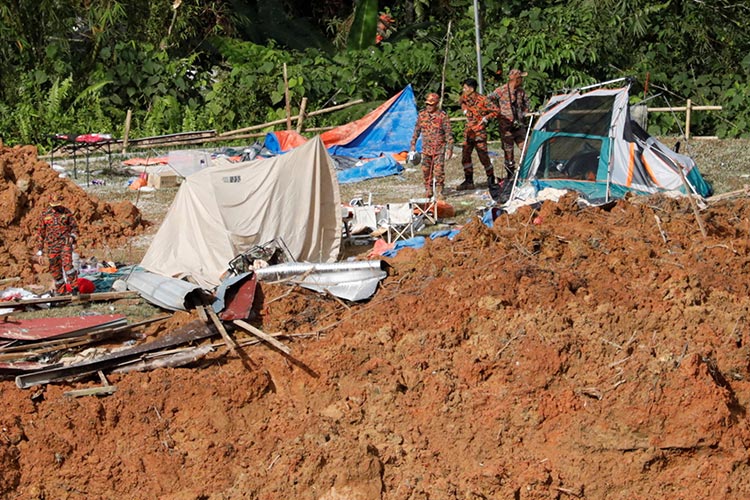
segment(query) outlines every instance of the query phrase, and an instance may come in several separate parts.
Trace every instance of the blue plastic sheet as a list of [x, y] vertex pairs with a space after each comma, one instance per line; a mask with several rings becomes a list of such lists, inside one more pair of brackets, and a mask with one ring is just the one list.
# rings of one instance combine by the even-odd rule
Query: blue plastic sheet
[[353, 183], [368, 179], [382, 177], [399, 174], [404, 171], [404, 167], [400, 164], [391, 156], [388, 155], [383, 157], [368, 161], [360, 166], [351, 167], [337, 172], [337, 177], [340, 184]]
[[406, 240], [400, 240], [395, 243], [394, 248], [386, 251], [382, 255], [386, 257], [395, 257], [401, 249], [406, 248], [412, 248], [417, 249], [421, 248], [425, 245], [426, 239], [421, 236], [417, 236]]
[[455, 229], [446, 229], [442, 230], [436, 231], [430, 234], [429, 239], [434, 240], [438, 238], [445, 237], [452, 241], [455, 237], [461, 230]]

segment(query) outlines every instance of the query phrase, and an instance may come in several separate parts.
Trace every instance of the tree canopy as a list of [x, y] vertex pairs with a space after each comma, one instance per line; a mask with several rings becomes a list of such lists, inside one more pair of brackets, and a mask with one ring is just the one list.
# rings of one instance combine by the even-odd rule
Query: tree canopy
[[[282, 66], [287, 63], [291, 98], [296, 107], [306, 96], [309, 110], [360, 97], [371, 107], [411, 83], [419, 97], [440, 89], [447, 43], [445, 108], [455, 113], [460, 80], [476, 75], [473, 0], [343, 0], [307, 1], [175, 0], [171, 3], [146, 0], [17, 0], [0, 4], [0, 135], [7, 144], [28, 143], [49, 148], [49, 133], [104, 132], [120, 135], [128, 108], [133, 111], [133, 137], [206, 129], [227, 130], [284, 117]], [[483, 71], [487, 89], [496, 84], [491, 76], [518, 67], [530, 73], [525, 85], [535, 108], [554, 92], [623, 76], [636, 77], [634, 100], [649, 98], [680, 107], [688, 97], [696, 104], [723, 105], [721, 113], [696, 113], [692, 125], [694, 132], [729, 137], [750, 136], [750, 32], [747, 22], [750, 6], [737, 1], [659, 0], [515, 0], [494, 2], [478, 1]], [[650, 123], [652, 134], [678, 134], [674, 118], [665, 114]], [[315, 117], [321, 126], [348, 116]], [[363, 112], [355, 108], [341, 114]]]

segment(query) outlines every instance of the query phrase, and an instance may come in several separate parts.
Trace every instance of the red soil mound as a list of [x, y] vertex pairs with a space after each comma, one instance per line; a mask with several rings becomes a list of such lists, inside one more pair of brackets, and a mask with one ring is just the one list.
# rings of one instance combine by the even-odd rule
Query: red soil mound
[[14, 148], [0, 147], [0, 235], [0, 277], [22, 277], [26, 282], [43, 270], [44, 266], [34, 265], [32, 257], [38, 246], [37, 235], [37, 223], [51, 196], [61, 193], [64, 199], [64, 205], [74, 212], [79, 226], [79, 252], [108, 245], [112, 247], [122, 243], [140, 232], [146, 225], [136, 207], [126, 201], [111, 204], [97, 199], [68, 179], [61, 179], [48, 163], [38, 160], [36, 147], [27, 146]]
[[264, 330], [323, 336], [290, 341], [294, 360], [260, 346], [246, 348], [254, 368], [247, 369], [237, 357], [217, 358], [200, 366], [110, 377], [119, 390], [111, 397], [68, 400], [61, 395], [70, 386], [48, 386], [37, 391], [19, 391], [11, 381], [0, 383], [0, 496], [13, 498], [322, 499], [361, 499], [746, 498], [750, 490], [748, 408], [750, 401], [750, 297], [750, 202], [743, 200], [709, 208], [702, 213], [709, 236], [703, 239], [687, 202], [658, 198], [618, 202], [610, 211], [577, 208], [572, 198], [498, 219], [493, 230], [471, 221], [455, 241], [430, 240], [422, 250], [405, 249], [392, 261], [393, 271], [371, 302], [348, 306], [310, 292], [265, 286]]

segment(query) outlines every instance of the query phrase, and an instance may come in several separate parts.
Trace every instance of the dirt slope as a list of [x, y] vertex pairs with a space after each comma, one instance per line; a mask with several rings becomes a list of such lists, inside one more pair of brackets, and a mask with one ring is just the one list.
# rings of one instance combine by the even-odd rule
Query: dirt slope
[[391, 262], [391, 274], [371, 302], [348, 308], [328, 298], [280, 287], [264, 287], [263, 329], [322, 335], [292, 341], [294, 361], [261, 346], [246, 348], [253, 366], [248, 370], [236, 356], [218, 357], [197, 367], [110, 377], [119, 390], [109, 398], [68, 400], [62, 396], [68, 385], [21, 392], [11, 381], [0, 382], [0, 497], [30, 499], [162, 498], [167, 499], [383, 499], [746, 498], [750, 490], [748, 408], [750, 401], [750, 329], [748, 325], [750, 261], [750, 200], [725, 201], [701, 212], [709, 237], [703, 238], [687, 202], [655, 197], [618, 202], [610, 211], [578, 208], [571, 196], [558, 203], [499, 217], [493, 230], [476, 221], [465, 226], [455, 241], [430, 240], [422, 250], [404, 250]]
[[64, 196], [64, 204], [75, 213], [79, 228], [79, 253], [96, 247], [115, 246], [123, 243], [143, 230], [147, 223], [141, 219], [139, 211], [128, 201], [108, 203], [90, 195], [72, 181], [61, 177], [45, 162], [38, 159], [36, 148], [32, 146], [10, 148], [0, 146], [0, 238], [0, 277], [22, 277], [25, 283], [35, 278], [45, 267], [34, 263], [32, 258], [38, 246], [36, 235], [38, 221], [51, 196], [60, 193]]

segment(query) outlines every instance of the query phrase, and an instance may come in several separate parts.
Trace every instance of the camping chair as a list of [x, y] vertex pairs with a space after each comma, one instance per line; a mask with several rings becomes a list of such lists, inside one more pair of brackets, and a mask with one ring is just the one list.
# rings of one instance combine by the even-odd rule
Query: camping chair
[[422, 218], [427, 222], [431, 224], [437, 224], [438, 219], [437, 214], [437, 198], [435, 196], [428, 198], [421, 198], [411, 199], [410, 202], [415, 216]]
[[385, 221], [385, 227], [387, 230], [387, 241], [390, 243], [399, 239], [407, 239], [414, 236], [414, 213], [412, 203], [406, 202], [404, 203], [390, 203], [386, 205], [387, 211], [387, 215]]
[[412, 204], [413, 211], [415, 215], [425, 220], [431, 224], [437, 224], [438, 220], [437, 211], [437, 205], [438, 199], [437, 194], [437, 179], [433, 175], [432, 182], [432, 191], [433, 195], [430, 197], [410, 199], [410, 203]]

